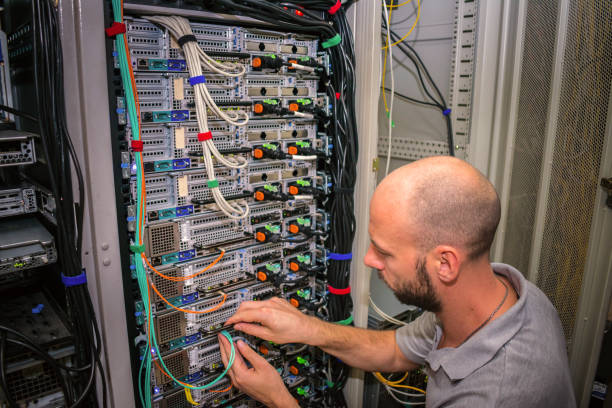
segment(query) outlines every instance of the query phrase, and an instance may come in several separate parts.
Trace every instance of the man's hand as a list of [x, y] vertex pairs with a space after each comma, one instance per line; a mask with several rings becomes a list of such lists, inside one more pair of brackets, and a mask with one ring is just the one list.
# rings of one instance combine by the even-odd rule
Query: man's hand
[[316, 326], [319, 322], [318, 319], [309, 316], [302, 313], [285, 300], [278, 298], [273, 298], [263, 301], [251, 301], [243, 302], [236, 313], [224, 324], [229, 325], [234, 324], [235, 329], [243, 332], [278, 344], [293, 343], [307, 343], [311, 340]]
[[[299, 407], [296, 400], [292, 397], [275, 368], [269, 364], [266, 360], [250, 348], [247, 344], [242, 341], [235, 342], [235, 357], [233, 365], [228, 371], [233, 384], [240, 390], [269, 407], [276, 408], [288, 408]], [[222, 361], [227, 366], [231, 352], [231, 347], [227, 339], [223, 336], [219, 335], [220, 348]], [[244, 360], [248, 361], [252, 368], [248, 368]]]

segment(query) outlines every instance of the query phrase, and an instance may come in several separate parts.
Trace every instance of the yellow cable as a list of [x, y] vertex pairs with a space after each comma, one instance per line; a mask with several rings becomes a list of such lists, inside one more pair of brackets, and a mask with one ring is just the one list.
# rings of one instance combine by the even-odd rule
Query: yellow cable
[[[384, 47], [385, 51], [383, 67], [381, 87], [383, 98], [385, 110], [388, 114], [389, 110], [387, 104], [385, 89], [384, 89], [386, 73], [387, 57], [388, 51], [387, 46]], [[388, 19], [387, 24], [390, 30], [391, 16], [394, 9], [391, 9], [388, 14]], [[388, 46], [390, 43], [390, 38], [387, 34], [386, 42]], [[393, 6], [393, 0], [391, 0], [391, 5]], [[383, 0], [383, 4], [384, 2], [386, 0]]]
[[[391, 44], [391, 46], [395, 46], [403, 41], [409, 36], [416, 26], [420, 18], [421, 6], [420, 0], [417, 0], [417, 15], [415, 21], [409, 31], [402, 37], [397, 41]], [[382, 48], [384, 49], [388, 48], [388, 44]]]
[[186, 398], [188, 402], [195, 406], [198, 406], [199, 404], [193, 400], [190, 390], [191, 389], [185, 388], [184, 391], [185, 389]]
[[392, 382], [388, 380], [379, 372], [374, 372], [373, 374], [377, 380], [381, 382], [382, 383], [394, 388], [403, 388], [413, 390], [422, 393], [426, 396], [426, 391], [416, 387], [407, 385], [400, 384], [398, 383], [402, 381], [407, 377], [408, 373], [405, 374], [401, 381], [392, 381]]
[[412, 0], [408, 0], [400, 4], [395, 5], [391, 4], [392, 5], [387, 5], [386, 7], [391, 9], [396, 8], [398, 8], [404, 5], [408, 4], [412, 2]]

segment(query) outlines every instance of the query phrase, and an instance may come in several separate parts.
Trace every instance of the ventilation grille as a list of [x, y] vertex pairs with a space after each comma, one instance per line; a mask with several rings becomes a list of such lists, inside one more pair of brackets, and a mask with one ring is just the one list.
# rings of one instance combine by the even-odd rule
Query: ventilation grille
[[581, 291], [596, 194], [598, 189], [600, 169], [605, 138], [612, 78], [612, 2], [590, 0], [569, 3], [569, 19], [566, 41], [556, 136], [553, 154], [551, 180], [549, 189], [537, 284], [549, 297], [558, 310], [568, 342], [570, 352], [578, 301]]
[[155, 317], [155, 329], [159, 343], [165, 343], [171, 340], [185, 336], [185, 324], [182, 313], [177, 312]]
[[[174, 377], [179, 378], [186, 376], [189, 372], [189, 361], [187, 353], [185, 350], [181, 351], [181, 352], [171, 355], [163, 357], [164, 362], [168, 370]], [[172, 381], [169, 377], [162, 372], [159, 367], [156, 366], [155, 373], [155, 380], [157, 385], [161, 385], [166, 384]]]
[[179, 239], [178, 224], [170, 222], [147, 227], [147, 240], [148, 238], [147, 250], [148, 256], [153, 257], [175, 252], [179, 250]]
[[[153, 280], [155, 286], [164, 298], [168, 299], [179, 296], [183, 295], [183, 282], [177, 282], [166, 279], [162, 277], [157, 274], [153, 274]], [[160, 272], [169, 277], [180, 277], [176, 268], [174, 268]], [[161, 300], [157, 294], [158, 293], [154, 293], [154, 298], [156, 302]]]
[[523, 35], [523, 48], [522, 71], [519, 98], [511, 183], [503, 256], [504, 262], [512, 265], [525, 274], [528, 271], [536, 209], [537, 197], [540, 181], [542, 158], [548, 114], [557, 26], [558, 1], [543, 2], [529, 1], [528, 3]]

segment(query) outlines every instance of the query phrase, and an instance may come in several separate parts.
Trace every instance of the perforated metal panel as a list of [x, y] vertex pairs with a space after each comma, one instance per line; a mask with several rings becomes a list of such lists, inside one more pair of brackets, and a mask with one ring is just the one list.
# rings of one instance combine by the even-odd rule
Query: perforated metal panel
[[145, 232], [147, 240], [147, 255], [151, 257], [163, 255], [174, 252], [179, 251], [179, 241], [178, 224], [170, 222], [166, 223], [158, 224], [152, 226], [146, 227]]
[[[187, 351], [183, 350], [181, 352], [166, 356], [163, 359], [168, 370], [175, 378], [181, 378], [189, 374], [189, 361]], [[157, 385], [161, 385], [166, 384], [172, 381], [171, 378], [164, 374], [158, 366], [155, 366], [155, 380]]]
[[[153, 277], [154, 285], [164, 298], [169, 299], [179, 296], [183, 295], [183, 282], [178, 282], [172, 281], [162, 277], [157, 274], [153, 274], [152, 277]], [[166, 270], [162, 271], [164, 275], [175, 278], [180, 276], [176, 268]], [[161, 300], [157, 294], [158, 293], [154, 293], [154, 298], [156, 302]]]
[[[503, 261], [512, 264], [525, 273], [530, 268], [536, 284], [543, 290], [558, 310], [570, 352], [579, 299], [581, 293], [598, 186], [606, 128], [612, 77], [612, 2], [598, 0], [568, 1], [567, 29], [559, 30], [560, 20], [565, 24], [565, 15], [560, 18], [561, 2], [529, 0], [527, 4], [526, 17], [522, 39], [521, 77], [517, 119], [514, 148], [507, 222], [504, 239]], [[563, 62], [560, 66], [554, 61], [559, 31], [563, 34], [559, 56]]]
[[612, 2], [596, 0], [569, 2], [569, 15], [556, 134], [552, 164], [551, 180], [549, 189], [537, 284], [549, 297], [558, 310], [568, 342], [570, 352], [578, 302], [581, 291], [595, 201], [605, 138], [612, 78]]
[[528, 1], [526, 19], [522, 36], [523, 51], [516, 131], [514, 136], [515, 146], [513, 157], [512, 175], [508, 208], [508, 219], [504, 241], [503, 260], [526, 274], [528, 270], [535, 218], [537, 199], [541, 176], [541, 165], [546, 129], [553, 69], [554, 54], [557, 30], [558, 8], [558, 1]]
[[158, 343], [165, 343], [169, 341], [185, 335], [185, 321], [181, 312], [176, 312], [155, 317], [155, 327]]

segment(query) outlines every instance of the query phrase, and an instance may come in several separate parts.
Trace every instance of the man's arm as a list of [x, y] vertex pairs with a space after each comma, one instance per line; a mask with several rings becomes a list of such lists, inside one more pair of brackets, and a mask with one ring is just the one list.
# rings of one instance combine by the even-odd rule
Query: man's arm
[[381, 371], [386, 372], [405, 371], [415, 369], [418, 365], [408, 360], [400, 350], [395, 339], [395, 331], [381, 331], [369, 330], [325, 322], [321, 320], [302, 313], [283, 299], [274, 298], [265, 301], [245, 302], [241, 305], [237, 313], [227, 321], [226, 325], [234, 324], [235, 329], [279, 344], [290, 343], [302, 343], [319, 347], [328, 353], [337, 357], [347, 364], [368, 371]]

